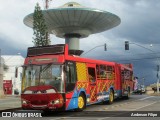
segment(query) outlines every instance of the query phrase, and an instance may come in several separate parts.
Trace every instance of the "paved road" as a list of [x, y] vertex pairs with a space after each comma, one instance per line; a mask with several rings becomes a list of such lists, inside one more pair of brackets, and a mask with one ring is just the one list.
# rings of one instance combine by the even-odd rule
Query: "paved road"
[[21, 107], [21, 103], [20, 96], [5, 96], [5, 98], [0, 99], [0, 112], [2, 110], [16, 108]]
[[[156, 117], [156, 114], [160, 116], [160, 112], [158, 114], [158, 111], [160, 111], [160, 98], [159, 96], [138, 95], [132, 95], [130, 99], [126, 100], [117, 100], [111, 105], [98, 104], [96, 105], [88, 106], [87, 109], [82, 112], [65, 112], [53, 114], [46, 114], [44, 115], [42, 114], [43, 117], [38, 119], [53, 120], [63, 120], [61, 119], [70, 120], [85, 120], [83, 119], [92, 120], [106, 120], [104, 119], [111, 120], [125, 120], [123, 119], [132, 120], [138, 120], [136, 119], [144, 120], [148, 120], [152, 119], [159, 120], [159, 118], [144, 117], [138, 118], [133, 116], [135, 116], [135, 114], [148, 115], [150, 112], [150, 116], [154, 116]], [[132, 117], [125, 117], [127, 116], [131, 116], [133, 113]], [[36, 119], [38, 118], [29, 118], [32, 119]], [[22, 119], [22, 118], [15, 118], [18, 119]], [[18, 112], [22, 112], [24, 111], [20, 111]], [[28, 118], [24, 118], [23, 119], [27, 119]], [[86, 117], [81, 117], [84, 116]], [[98, 112], [95, 112], [96, 111]], [[125, 111], [127, 112], [124, 112]], [[156, 112], [153, 112], [154, 111]]]
[[[150, 111], [148, 110], [155, 111], [159, 111], [160, 109], [160, 98], [159, 96], [155, 96], [141, 95], [132, 95], [130, 99], [126, 100], [117, 100], [111, 105], [94, 105], [90, 106], [85, 110], [88, 111], [98, 111], [96, 110], [101, 111], [139, 111], [137, 110], [142, 111]], [[149, 108], [147, 107], [148, 105], [149, 107]], [[149, 106], [154, 106], [152, 107]], [[146, 109], [143, 108], [148, 108]]]

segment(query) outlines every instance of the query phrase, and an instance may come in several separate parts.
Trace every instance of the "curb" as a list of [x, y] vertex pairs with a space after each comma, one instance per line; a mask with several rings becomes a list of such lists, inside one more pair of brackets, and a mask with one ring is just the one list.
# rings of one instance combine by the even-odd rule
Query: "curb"
[[20, 107], [18, 108], [13, 108], [2, 110], [0, 110], [0, 112], [4, 112], [16, 110], [21, 110], [23, 108]]

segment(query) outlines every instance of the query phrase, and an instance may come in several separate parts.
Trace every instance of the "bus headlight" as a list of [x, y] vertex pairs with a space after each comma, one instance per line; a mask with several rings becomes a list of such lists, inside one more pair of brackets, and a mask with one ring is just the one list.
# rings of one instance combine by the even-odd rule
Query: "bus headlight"
[[54, 104], [59, 104], [60, 102], [60, 100], [58, 99], [54, 101]]
[[23, 99], [22, 104], [26, 104], [28, 103], [24, 100]]
[[56, 100], [54, 100], [50, 101], [50, 104], [59, 104], [60, 102], [60, 100], [58, 99]]
[[87, 98], [87, 103], [91, 102], [90, 101], [90, 98]]
[[28, 104], [29, 102], [25, 100], [22, 100], [22, 104]]

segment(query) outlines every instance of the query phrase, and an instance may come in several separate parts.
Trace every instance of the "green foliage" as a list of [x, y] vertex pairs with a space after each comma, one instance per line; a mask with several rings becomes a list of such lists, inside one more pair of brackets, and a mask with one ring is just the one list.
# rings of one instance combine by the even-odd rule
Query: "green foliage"
[[38, 3], [37, 3], [35, 7], [34, 13], [33, 16], [33, 29], [34, 33], [32, 34], [36, 37], [33, 37], [34, 41], [32, 41], [34, 44], [34, 46], [46, 46], [50, 44], [49, 35], [47, 31], [47, 27], [45, 23], [45, 20], [43, 16], [42, 11]]

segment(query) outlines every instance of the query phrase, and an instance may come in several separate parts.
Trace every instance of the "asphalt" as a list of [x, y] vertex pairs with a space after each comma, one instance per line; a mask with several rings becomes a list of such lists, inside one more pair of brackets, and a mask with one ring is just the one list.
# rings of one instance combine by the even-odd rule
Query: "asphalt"
[[[19, 95], [7, 95], [1, 98], [0, 99], [0, 111], [14, 109], [20, 109], [21, 107], [21, 99]], [[154, 93], [153, 94], [149, 94], [149, 96], [160, 96], [160, 94]]]
[[19, 95], [7, 95], [1, 98], [0, 99], [0, 111], [13, 109], [18, 108], [22, 107], [21, 106], [21, 100]]

